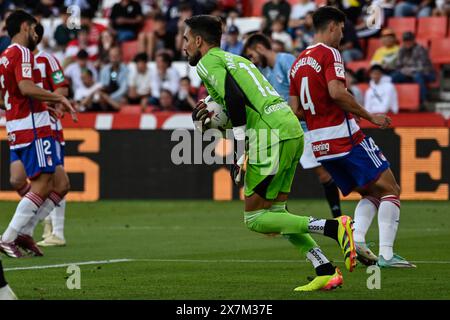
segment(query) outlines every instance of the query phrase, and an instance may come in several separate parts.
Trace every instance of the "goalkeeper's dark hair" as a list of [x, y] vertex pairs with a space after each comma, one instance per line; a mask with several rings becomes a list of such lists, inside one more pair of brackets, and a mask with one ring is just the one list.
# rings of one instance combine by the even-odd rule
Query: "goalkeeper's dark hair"
[[21, 25], [25, 22], [29, 25], [31, 26], [33, 24], [37, 24], [37, 20], [30, 14], [26, 12], [23, 10], [16, 10], [10, 14], [6, 20], [6, 29], [10, 38], [12, 38], [19, 33], [20, 33]]
[[253, 34], [246, 40], [245, 45], [243, 50], [244, 54], [248, 49], [254, 49], [257, 44], [261, 44], [263, 46], [267, 49], [271, 50], [272, 48], [271, 42], [269, 38], [263, 34], [261, 33], [257, 33]]
[[318, 9], [314, 12], [312, 17], [313, 19], [314, 31], [324, 31], [328, 25], [332, 22], [338, 23], [345, 22], [346, 18], [345, 13], [340, 10], [334, 7], [330, 6], [325, 6]]
[[191, 29], [191, 33], [195, 36], [199, 36], [208, 44], [216, 46], [220, 46], [223, 28], [221, 19], [217, 17], [210, 15], [197, 15], [192, 17], [185, 20], [186, 25]]

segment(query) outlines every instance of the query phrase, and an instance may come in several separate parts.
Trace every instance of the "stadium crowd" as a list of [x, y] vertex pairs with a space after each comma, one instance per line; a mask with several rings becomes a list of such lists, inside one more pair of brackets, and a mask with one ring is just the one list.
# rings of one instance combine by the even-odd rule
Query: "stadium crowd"
[[[11, 43], [2, 24], [14, 8], [23, 8], [38, 18], [45, 27], [44, 38], [40, 49], [55, 55], [64, 67], [66, 76], [71, 82], [71, 96], [77, 103], [80, 111], [118, 111], [125, 105], [136, 105], [146, 112], [159, 110], [182, 111], [192, 110], [197, 100], [206, 96], [206, 89], [197, 80], [193, 72], [180, 73], [180, 69], [174, 66], [174, 61], [187, 61], [182, 49], [183, 42], [184, 20], [196, 14], [210, 14], [223, 17], [224, 29], [222, 49], [235, 54], [241, 54], [246, 37], [253, 32], [262, 32], [271, 37], [274, 50], [278, 52], [286, 51], [296, 55], [313, 43], [314, 32], [312, 25], [312, 13], [318, 6], [326, 4], [340, 7], [348, 17], [340, 50], [347, 68], [348, 86], [359, 102], [372, 112], [398, 112], [402, 110], [396, 88], [398, 83], [416, 83], [420, 104], [416, 107], [421, 110], [428, 97], [428, 89], [437, 79], [439, 68], [430, 58], [429, 51], [430, 38], [416, 39], [415, 20], [433, 16], [444, 17], [447, 29], [450, 7], [450, 0], [378, 0], [372, 1], [350, 0], [290, 0], [247, 1], [243, 0], [112, 0], [98, 1], [76, 0], [15, 0], [2, 0], [0, 4], [0, 53]], [[261, 23], [258, 29], [243, 33], [235, 22], [241, 18], [252, 14], [247, 7], [261, 3]], [[412, 16], [414, 20], [414, 29], [392, 27], [389, 20]], [[381, 20], [380, 28], [369, 28], [369, 21], [375, 15], [368, 7], [376, 3], [381, 10], [378, 14]], [[80, 7], [81, 12], [73, 12], [73, 5]], [[74, 17], [80, 13], [79, 23]]]

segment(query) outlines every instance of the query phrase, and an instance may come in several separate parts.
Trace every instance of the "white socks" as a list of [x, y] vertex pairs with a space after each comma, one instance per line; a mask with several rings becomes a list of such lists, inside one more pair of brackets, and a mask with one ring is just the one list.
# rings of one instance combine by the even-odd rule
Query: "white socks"
[[328, 263], [329, 263], [329, 261], [323, 253], [319, 247], [315, 247], [317, 248], [313, 248], [306, 253], [306, 256], [308, 260], [312, 263], [314, 268], [316, 268], [321, 265]]
[[17, 238], [18, 232], [22, 230], [27, 224], [35, 215], [37, 211], [42, 204], [43, 200], [40, 196], [32, 192], [28, 192], [21, 200], [18, 205], [15, 213], [8, 227], [2, 236], [2, 242], [12, 242]]
[[326, 219], [316, 219], [311, 217], [309, 221], [308, 228], [309, 232], [311, 233], [324, 234], [324, 229], [326, 221]]
[[56, 206], [54, 202], [49, 198], [42, 204], [38, 211], [29, 221], [20, 231], [21, 234], [25, 234], [33, 237], [33, 233], [35, 228], [39, 222], [40, 221], [47, 217], [50, 213], [55, 207]]
[[64, 228], [65, 212], [66, 202], [65, 197], [54, 209], [50, 214], [50, 216], [52, 224], [53, 231], [52, 233], [59, 238], [64, 240]]
[[393, 257], [393, 246], [395, 239], [398, 227], [400, 214], [400, 201], [398, 197], [393, 195], [388, 195], [381, 198], [381, 203], [378, 212], [379, 238], [379, 255], [382, 255], [384, 259], [389, 260]]
[[354, 242], [365, 242], [365, 236], [371, 224], [380, 204], [380, 201], [374, 197], [366, 196], [361, 199], [358, 204], [355, 210], [354, 219]]

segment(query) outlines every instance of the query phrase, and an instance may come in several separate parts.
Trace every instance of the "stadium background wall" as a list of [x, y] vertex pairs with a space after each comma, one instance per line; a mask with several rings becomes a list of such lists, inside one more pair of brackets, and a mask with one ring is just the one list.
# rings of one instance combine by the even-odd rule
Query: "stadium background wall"
[[[239, 199], [242, 191], [232, 185], [226, 165], [174, 165], [171, 160], [171, 150], [179, 141], [171, 141], [172, 130], [114, 130], [74, 129], [70, 128], [65, 130], [66, 144], [66, 169], [69, 173], [73, 190], [67, 199], [78, 201], [95, 201], [101, 199], [209, 199], [222, 200]], [[402, 188], [402, 199], [449, 200], [450, 164], [449, 127], [398, 127], [389, 130], [365, 129], [366, 134], [372, 136], [391, 163], [392, 169]], [[292, 198], [322, 198], [322, 189], [313, 173], [299, 168], [293, 185]], [[0, 129], [0, 200], [18, 200], [17, 194], [11, 190], [9, 182], [9, 153], [4, 129]], [[356, 195], [351, 195], [345, 199], [350, 199]]]

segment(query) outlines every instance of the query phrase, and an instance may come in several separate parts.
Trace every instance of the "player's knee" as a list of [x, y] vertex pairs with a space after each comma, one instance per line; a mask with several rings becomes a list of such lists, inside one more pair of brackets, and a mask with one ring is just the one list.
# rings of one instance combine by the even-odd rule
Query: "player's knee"
[[18, 190], [22, 188], [27, 182], [26, 183], [26, 179], [22, 179], [22, 177], [11, 176], [10, 179], [10, 183], [12, 187], [14, 190]]

